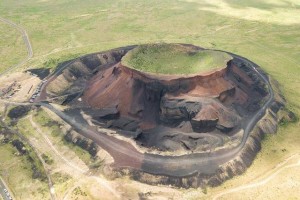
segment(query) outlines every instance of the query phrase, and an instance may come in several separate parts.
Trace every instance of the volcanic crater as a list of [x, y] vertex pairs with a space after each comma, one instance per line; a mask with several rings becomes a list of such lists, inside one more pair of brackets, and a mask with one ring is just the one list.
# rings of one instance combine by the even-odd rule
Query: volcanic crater
[[[160, 182], [187, 187], [205, 184], [215, 185], [240, 172], [250, 165], [256, 153], [260, 148], [260, 140], [265, 132], [276, 132], [277, 117], [276, 113], [284, 106], [284, 100], [280, 95], [271, 93], [271, 89], [267, 76], [257, 65], [242, 57], [226, 52], [214, 50], [209, 50], [192, 45], [182, 44], [167, 44], [163, 43], [124, 47], [103, 52], [87, 55], [74, 60], [53, 74], [43, 87], [42, 94], [37, 100], [65, 105], [69, 107], [63, 111], [67, 114], [74, 117], [77, 121], [101, 132], [117, 140], [130, 145], [141, 156], [135, 160], [141, 164], [131, 164], [124, 161], [126, 157], [125, 152], [119, 166], [117, 153], [112, 153], [116, 166], [123, 168], [129, 168], [139, 171], [132, 177], [152, 184], [149, 177], [139, 173], [146, 173], [163, 177]], [[205, 157], [217, 157], [210, 160], [202, 167], [200, 161], [180, 163], [184, 166], [167, 166], [169, 162], [163, 163], [162, 159], [195, 159], [199, 154], [199, 159]], [[239, 167], [230, 170], [225, 164], [237, 159]], [[264, 116], [266, 121], [262, 124], [254, 126]], [[102, 130], [115, 130], [112, 134]], [[181, 181], [184, 177], [189, 177], [187, 182]], [[199, 178], [191, 180], [191, 174]], [[108, 147], [104, 147], [108, 152], [113, 151]], [[245, 150], [251, 153], [250, 157]]]

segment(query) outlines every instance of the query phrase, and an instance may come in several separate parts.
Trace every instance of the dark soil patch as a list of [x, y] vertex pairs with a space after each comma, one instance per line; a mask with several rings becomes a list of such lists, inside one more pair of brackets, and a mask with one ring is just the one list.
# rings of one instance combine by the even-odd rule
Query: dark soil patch
[[13, 140], [12, 143], [15, 148], [16, 146], [16, 148], [19, 152], [22, 156], [23, 155], [27, 153], [25, 146], [20, 140], [16, 139], [17, 140]]
[[35, 69], [30, 69], [25, 71], [28, 72], [29, 72], [38, 76], [41, 80], [47, 77], [50, 73], [50, 68], [39, 68]]
[[11, 109], [8, 114], [8, 117], [12, 119], [16, 119], [26, 116], [31, 109], [31, 106], [26, 106], [20, 105], [22, 106], [17, 106]]

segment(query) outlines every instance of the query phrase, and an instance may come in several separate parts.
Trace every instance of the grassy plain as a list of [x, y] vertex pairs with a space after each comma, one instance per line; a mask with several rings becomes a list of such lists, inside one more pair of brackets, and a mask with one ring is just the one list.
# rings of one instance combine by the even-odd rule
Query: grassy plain
[[26, 58], [27, 54], [25, 45], [24, 45], [22, 37], [19, 31], [15, 29], [9, 25], [5, 23], [0, 20], [0, 73], [11, 66], [13, 66], [19, 63], [22, 59]]
[[[104, 50], [125, 45], [161, 42], [189, 43], [205, 47], [226, 50], [244, 56], [257, 63], [279, 83], [288, 103], [287, 107], [300, 117], [300, 34], [300, 9], [300, 2], [295, 0], [275, 0], [250, 1], [220, 0], [216, 1], [170, 0], [159, 1], [131, 0], [101, 1], [95, 0], [79, 1], [81, 0], [39, 1], [30, 0], [20, 1], [13, 1], [3, 0], [0, 5], [1, 16], [20, 24], [27, 30], [33, 46], [34, 56], [24, 67], [53, 67], [63, 60], [87, 53]], [[280, 162], [291, 155], [300, 152], [300, 123], [296, 123], [280, 127], [277, 134], [268, 136], [264, 141], [262, 150], [246, 173], [225, 183], [220, 187], [209, 189], [202, 199], [209, 199], [219, 192], [245, 184], [250, 183], [257, 177], [262, 176]], [[290, 199], [300, 194], [297, 187], [289, 189], [289, 193], [282, 194], [281, 190], [272, 190], [277, 199]], [[198, 193], [193, 190], [182, 191], [187, 199], [199, 199]], [[258, 189], [248, 190], [243, 197], [256, 198], [260, 195]], [[15, 58], [1, 54], [1, 62], [11, 63], [15, 62]], [[281, 174], [288, 177], [299, 171], [295, 168], [291, 168]], [[274, 181], [278, 178], [285, 183], [292, 181], [296, 184], [299, 180], [296, 175], [294, 179], [280, 179], [281, 175], [275, 177]], [[1, 35], [11, 33], [9, 29], [1, 30]], [[262, 193], [260, 198], [264, 199], [269, 197], [267, 193]], [[231, 195], [223, 197], [231, 200]], [[21, 42], [18, 47], [23, 48]], [[275, 188], [276, 181], [272, 184]]]
[[208, 72], [226, 66], [227, 62], [233, 58], [230, 55], [226, 53], [210, 50], [197, 51], [189, 47], [178, 44], [172, 44], [161, 43], [157, 44], [148, 44], [139, 46], [135, 48], [126, 54], [122, 59], [122, 64], [128, 67], [141, 71], [153, 73], [168, 74], [195, 74], [204, 72]]

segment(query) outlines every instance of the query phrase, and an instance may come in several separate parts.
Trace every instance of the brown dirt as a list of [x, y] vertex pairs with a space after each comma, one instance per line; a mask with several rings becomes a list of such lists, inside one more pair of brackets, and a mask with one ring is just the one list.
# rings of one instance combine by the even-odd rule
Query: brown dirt
[[18, 91], [15, 92], [9, 100], [17, 102], [26, 102], [32, 95], [35, 89], [40, 82], [41, 82], [39, 78], [34, 76], [29, 75], [28, 73], [18, 72], [16, 73], [14, 73], [1, 77], [0, 86], [0, 90], [7, 88], [10, 84], [11, 85], [15, 80], [17, 85], [21, 85], [21, 86]]

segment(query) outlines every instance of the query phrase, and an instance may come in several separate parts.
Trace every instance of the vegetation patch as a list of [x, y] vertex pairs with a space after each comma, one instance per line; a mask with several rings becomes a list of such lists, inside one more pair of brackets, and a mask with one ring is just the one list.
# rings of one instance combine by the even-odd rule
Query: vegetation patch
[[162, 43], [160, 44], [151, 44], [141, 45], [128, 52], [122, 59], [122, 64], [126, 66], [140, 71], [153, 73], [168, 74], [196, 74], [206, 72], [220, 68], [224, 67], [232, 58], [229, 54], [222, 52], [211, 50], [197, 50], [196, 48], [189, 46], [177, 44], [170, 44]]
[[0, 142], [0, 154], [1, 158], [0, 167], [0, 175], [8, 185], [11, 190], [12, 194], [18, 199], [28, 199], [35, 200], [46, 199], [50, 199], [48, 187], [47, 182], [43, 181], [39, 179], [32, 179], [32, 167], [26, 155], [21, 156], [17, 156], [18, 150], [13, 146], [11, 142], [6, 143]]
[[78, 136], [76, 137], [73, 136], [72, 133], [68, 132], [68, 133], [64, 135], [64, 140], [69, 143], [72, 143], [84, 150], [90, 152], [88, 153], [92, 156], [90, 157], [95, 157], [98, 151], [98, 147], [95, 142], [90, 142], [86, 139]]
[[60, 184], [65, 183], [71, 179], [73, 178], [70, 176], [70, 175], [58, 172], [54, 172], [56, 173], [52, 174], [52, 178], [53, 180], [56, 184]]
[[76, 195], [86, 196], [88, 195], [84, 192], [82, 190], [80, 187], [77, 187], [75, 188], [73, 193]]
[[50, 165], [54, 163], [53, 159], [49, 156], [50, 155], [45, 154], [40, 155], [42, 156], [42, 158], [46, 164]]
[[98, 149], [99, 151], [97, 144], [81, 137], [74, 134], [69, 131], [66, 134], [62, 132], [61, 128], [62, 124], [58, 122], [51, 119], [46, 112], [45, 112], [41, 109], [39, 109], [34, 116], [34, 120], [38, 123], [44, 128], [51, 132], [51, 136], [54, 137], [58, 137], [60, 143], [67, 146], [76, 153], [81, 160], [92, 168], [96, 168], [101, 165], [102, 160], [99, 159], [97, 155]]
[[13, 66], [14, 66], [26, 58], [27, 54], [26, 49], [26, 47], [22, 38], [22, 36], [18, 30], [12, 26], [1, 21], [0, 22], [0, 36], [1, 34], [0, 41], [0, 50], [1, 48], [0, 55], [1, 59], [0, 72], [1, 73]]
[[17, 106], [11, 109], [8, 113], [8, 117], [11, 119], [18, 119], [23, 117], [26, 116], [31, 109], [31, 106], [26, 106], [20, 105], [22, 106]]
[[33, 179], [38, 179], [42, 181], [46, 181], [47, 179], [46, 173], [42, 163], [39, 159], [36, 154], [33, 150], [29, 149], [27, 156], [27, 160], [31, 163], [31, 168], [33, 173], [32, 176]]
[[26, 147], [25, 146], [20, 140], [16, 139], [12, 141], [12, 145], [19, 151], [20, 155], [23, 155], [27, 153]]
[[[34, 179], [38, 179], [42, 181], [46, 181], [47, 179], [46, 173], [42, 163], [36, 154], [31, 147], [25, 144], [21, 141], [18, 139], [16, 139], [12, 141], [12, 145], [18, 150], [19, 154], [20, 155], [25, 156], [28, 162], [30, 163], [32, 172], [32, 178]], [[50, 158], [48, 158], [48, 161], [51, 162]]]

